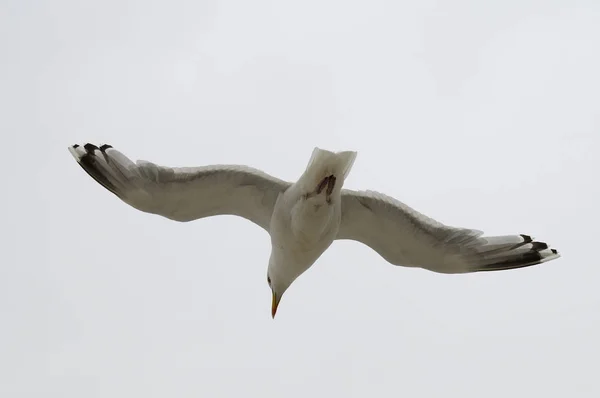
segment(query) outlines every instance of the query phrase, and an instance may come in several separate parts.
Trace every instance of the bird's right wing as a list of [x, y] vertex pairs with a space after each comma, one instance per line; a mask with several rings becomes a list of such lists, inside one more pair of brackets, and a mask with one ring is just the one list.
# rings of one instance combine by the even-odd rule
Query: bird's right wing
[[176, 221], [188, 221], [216, 215], [235, 215], [248, 219], [268, 231], [272, 212], [278, 195], [286, 190], [291, 184], [260, 171], [246, 166], [211, 166], [188, 168], [174, 168], [161, 166], [145, 161], [134, 162], [108, 144], [98, 147], [89, 143], [82, 146], [74, 145], [68, 149], [83, 169], [95, 180], [122, 200], [138, 210], [163, 216]]
[[347, 239], [359, 241], [373, 249], [389, 262], [395, 265], [418, 267], [441, 273], [460, 273], [509, 269], [530, 266], [554, 259], [559, 257], [558, 251], [550, 249], [546, 243], [534, 241], [528, 235], [517, 235], [485, 237], [481, 231], [447, 226], [424, 215], [395, 199], [379, 193], [370, 191], [360, 192], [343, 189], [342, 194], [342, 220], [337, 239]]

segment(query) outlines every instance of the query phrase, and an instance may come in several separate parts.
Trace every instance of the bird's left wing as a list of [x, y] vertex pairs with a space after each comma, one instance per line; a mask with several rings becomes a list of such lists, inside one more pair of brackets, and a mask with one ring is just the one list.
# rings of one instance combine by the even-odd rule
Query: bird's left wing
[[413, 267], [418, 267], [441, 273], [460, 273], [499, 270], [526, 267], [554, 259], [559, 257], [558, 251], [550, 249], [546, 243], [534, 241], [528, 234], [486, 237], [481, 231], [447, 226], [424, 215], [395, 199], [379, 193], [370, 191], [360, 192], [343, 189], [341, 198], [342, 212], [342, 220], [337, 239], [347, 239], [359, 241], [370, 247], [392, 264]]
[[278, 195], [286, 190], [291, 184], [260, 171], [246, 166], [224, 165], [184, 168], [163, 167], [147, 161], [134, 162], [109, 145], [96, 146], [88, 143], [82, 146], [74, 145], [68, 149], [83, 169], [95, 180], [122, 200], [138, 210], [163, 216], [176, 221], [188, 221], [216, 215], [235, 215], [248, 219], [268, 231], [272, 212]]

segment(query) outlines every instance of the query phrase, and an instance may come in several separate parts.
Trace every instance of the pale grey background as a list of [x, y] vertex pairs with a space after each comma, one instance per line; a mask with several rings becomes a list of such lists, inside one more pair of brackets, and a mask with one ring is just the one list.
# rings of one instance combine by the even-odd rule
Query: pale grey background
[[[2, 132], [2, 248], [0, 274], [0, 397], [326, 397], [599, 397], [600, 317], [598, 238], [600, 91], [600, 3], [596, 1], [294, 1], [105, 1], [101, 2], [8, 0], [0, 1], [0, 128]], [[554, 244], [564, 255], [559, 261], [511, 272], [450, 276], [391, 266], [365, 246], [352, 242], [338, 242], [286, 293], [274, 322], [270, 317], [270, 293], [265, 279], [270, 240], [261, 229], [242, 219], [224, 216], [181, 225], [128, 207], [86, 175], [68, 154], [67, 145], [87, 142], [110, 143], [133, 158], [184, 166], [218, 163], [246, 163], [292, 181], [303, 171], [313, 146], [360, 152], [347, 187], [381, 190], [448, 224], [482, 229], [491, 234], [528, 233]]]

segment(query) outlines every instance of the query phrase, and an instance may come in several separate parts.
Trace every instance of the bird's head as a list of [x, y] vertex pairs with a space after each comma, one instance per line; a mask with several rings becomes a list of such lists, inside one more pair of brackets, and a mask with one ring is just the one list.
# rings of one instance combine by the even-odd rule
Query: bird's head
[[293, 255], [288, 255], [274, 250], [270, 256], [267, 274], [267, 281], [272, 293], [272, 302], [271, 315], [274, 318], [283, 295], [300, 275], [301, 276], [310, 266], [310, 263], [299, 263]]
[[272, 305], [271, 312], [272, 318], [274, 318], [278, 307], [282, 297], [285, 291], [286, 291], [293, 281], [283, 277], [279, 274], [269, 272], [267, 276], [267, 282], [271, 290], [272, 294]]

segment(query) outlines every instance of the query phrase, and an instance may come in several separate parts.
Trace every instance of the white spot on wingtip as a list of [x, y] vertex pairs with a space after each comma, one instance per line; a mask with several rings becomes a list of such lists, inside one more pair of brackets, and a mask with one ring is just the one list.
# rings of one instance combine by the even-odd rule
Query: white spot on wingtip
[[73, 146], [69, 146], [68, 149], [69, 151], [76, 160], [78, 162], [80, 162], [81, 156], [77, 151], [77, 149]]

